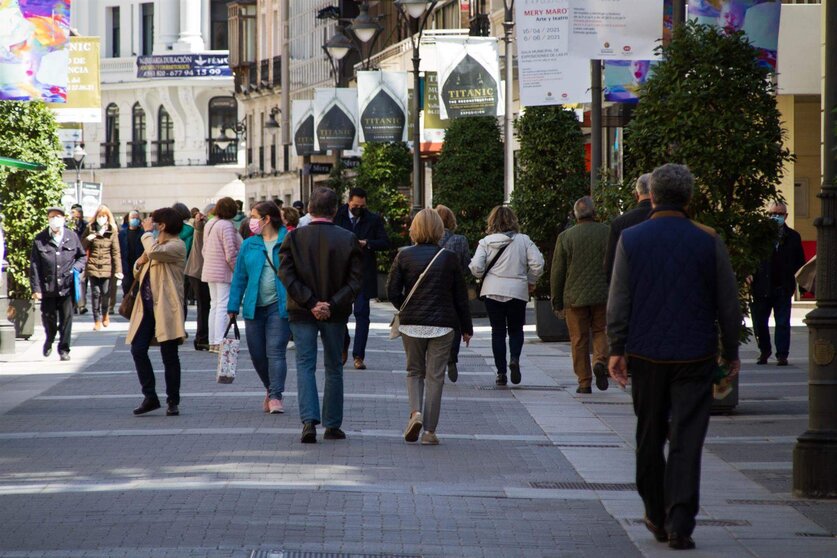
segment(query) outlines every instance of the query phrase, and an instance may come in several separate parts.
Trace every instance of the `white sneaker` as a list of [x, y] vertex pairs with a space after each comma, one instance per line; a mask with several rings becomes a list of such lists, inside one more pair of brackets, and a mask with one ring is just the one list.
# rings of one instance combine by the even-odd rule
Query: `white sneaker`
[[295, 349], [295, 342], [293, 341], [289, 341], [286, 350], [291, 350]]
[[408, 442], [417, 442], [423, 423], [421, 413], [417, 413], [410, 418], [410, 419], [404, 433], [404, 439]]

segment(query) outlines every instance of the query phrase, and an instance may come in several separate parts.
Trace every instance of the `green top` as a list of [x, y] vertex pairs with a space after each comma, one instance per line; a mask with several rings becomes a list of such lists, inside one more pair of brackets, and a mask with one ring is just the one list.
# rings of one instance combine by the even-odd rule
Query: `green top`
[[272, 259], [274, 255], [273, 251], [278, 239], [278, 238], [269, 241], [264, 240], [265, 247], [267, 252], [267, 257], [261, 272], [257, 302], [257, 306], [261, 307], [276, 303], [278, 299], [275, 280], [276, 271], [273, 270], [276, 266]]
[[591, 221], [582, 221], [559, 235], [556, 242], [551, 269], [551, 295], [553, 308], [559, 310], [569, 307], [580, 307], [606, 304], [608, 297], [608, 288], [604, 265], [604, 261], [609, 234], [609, 226], [604, 224]]

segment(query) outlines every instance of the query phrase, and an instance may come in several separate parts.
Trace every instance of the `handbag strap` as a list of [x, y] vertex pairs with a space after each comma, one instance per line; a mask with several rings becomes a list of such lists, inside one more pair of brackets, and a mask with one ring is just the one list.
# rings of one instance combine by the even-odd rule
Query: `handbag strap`
[[399, 309], [399, 312], [403, 311], [407, 304], [410, 300], [415, 292], [417, 288], [423, 280], [432, 265], [443, 251], [445, 249], [440, 249], [431, 260], [419, 276], [409, 293], [407, 297], [404, 301]]
[[496, 255], [492, 259], [488, 264], [482, 277], [483, 281], [487, 276], [489, 272], [509, 245], [511, 244], [511, 241], [500, 248]]
[[223, 337], [226, 338], [228, 335], [231, 327], [235, 328], [234, 329], [234, 336], [236, 340], [240, 340], [240, 332], [235, 317], [229, 321]]

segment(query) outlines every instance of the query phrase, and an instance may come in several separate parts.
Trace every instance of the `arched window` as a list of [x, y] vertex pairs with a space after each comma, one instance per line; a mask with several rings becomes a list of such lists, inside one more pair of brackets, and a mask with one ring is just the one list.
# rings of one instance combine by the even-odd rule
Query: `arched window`
[[158, 136], [156, 154], [156, 166], [169, 166], [174, 165], [174, 145], [173, 122], [165, 107], [161, 105], [159, 108], [157, 121]]
[[147, 166], [146, 148], [146, 118], [145, 111], [137, 101], [132, 108], [132, 140], [130, 143], [130, 159], [129, 166], [134, 167], [143, 167]]
[[233, 97], [214, 97], [209, 102], [208, 112], [209, 120], [209, 165], [237, 163], [238, 135], [239, 134], [237, 118], [237, 100]]
[[119, 154], [120, 150], [119, 129], [119, 108], [115, 103], [111, 103], [106, 107], [105, 122], [105, 143], [102, 144], [102, 167], [107, 168], [118, 168], [120, 165]]

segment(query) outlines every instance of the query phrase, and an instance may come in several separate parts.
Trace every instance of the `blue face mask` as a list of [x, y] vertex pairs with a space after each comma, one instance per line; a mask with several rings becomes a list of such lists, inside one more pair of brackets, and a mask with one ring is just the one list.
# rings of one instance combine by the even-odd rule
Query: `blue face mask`
[[137, 228], [139, 227], [141, 223], [140, 219], [136, 218], [130, 219], [129, 226], [133, 228]]
[[786, 217], [783, 215], [774, 215], [770, 217], [781, 226], [785, 224]]

